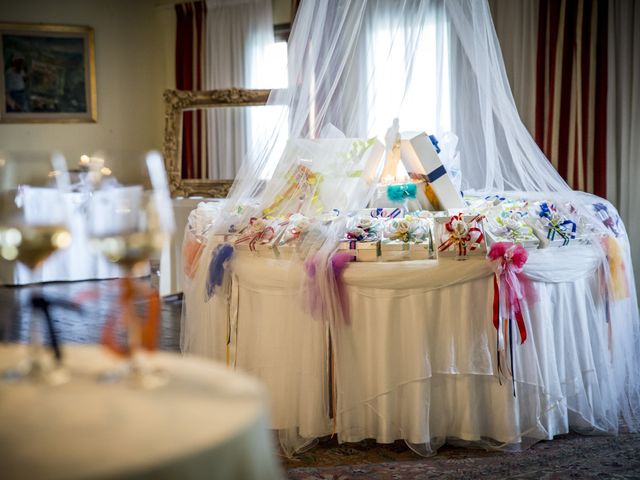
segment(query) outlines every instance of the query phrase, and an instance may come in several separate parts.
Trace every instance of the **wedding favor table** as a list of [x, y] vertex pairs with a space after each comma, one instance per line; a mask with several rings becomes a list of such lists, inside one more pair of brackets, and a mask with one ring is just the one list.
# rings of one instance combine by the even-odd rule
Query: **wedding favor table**
[[492, 320], [494, 277], [488, 261], [477, 257], [462, 261], [450, 259], [396, 262], [351, 263], [342, 274], [349, 302], [349, 324], [330, 326], [312, 318], [303, 306], [304, 269], [300, 263], [261, 258], [240, 251], [231, 262], [231, 289], [206, 300], [203, 273], [197, 274], [185, 291], [185, 325], [193, 334], [183, 339], [184, 351], [220, 359], [261, 379], [267, 386], [272, 407], [272, 427], [301, 442], [335, 432], [341, 441], [358, 441], [369, 437], [384, 443], [402, 439], [427, 454], [449, 439], [520, 447], [530, 440], [548, 439], [572, 429], [588, 432], [616, 432], [618, 424], [615, 387], [610, 358], [625, 353], [625, 338], [616, 338], [616, 329], [610, 330], [598, 280], [599, 257], [591, 245], [569, 247], [532, 250], [524, 271], [531, 281], [538, 300], [524, 309], [524, 316], [528, 337], [524, 345], [513, 339], [515, 365], [503, 365], [501, 376], [496, 361], [496, 332]]
[[[155, 353], [150, 361], [167, 372], [171, 381], [165, 386], [150, 390], [136, 389], [128, 385], [98, 383], [96, 378], [99, 373], [116, 365], [112, 356], [97, 347], [65, 347], [72, 378], [69, 383], [54, 387], [41, 384], [17, 383], [0, 383], [0, 461], [3, 479], [82, 479], [91, 478], [210, 479], [277, 479], [281, 475], [270, 434], [265, 395], [261, 386], [255, 381], [213, 362], [165, 353]], [[12, 368], [25, 354], [25, 346], [0, 346], [0, 369]]]

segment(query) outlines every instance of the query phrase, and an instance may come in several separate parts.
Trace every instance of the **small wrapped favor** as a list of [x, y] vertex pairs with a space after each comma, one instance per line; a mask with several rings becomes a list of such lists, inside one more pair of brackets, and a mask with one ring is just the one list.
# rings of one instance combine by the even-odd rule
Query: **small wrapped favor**
[[540, 248], [546, 248], [550, 246], [568, 246], [572, 240], [576, 238], [577, 225], [575, 221], [567, 217], [557, 210], [554, 204], [547, 202], [536, 202], [532, 208], [532, 215], [528, 217], [528, 221], [540, 241]]
[[597, 202], [592, 204], [592, 208], [596, 216], [601, 220], [603, 225], [616, 237], [619, 237], [621, 234], [621, 226], [620, 217], [613, 211], [610, 212], [608, 207], [605, 203], [601, 202]]
[[467, 215], [460, 214], [447, 217], [438, 217], [434, 218], [434, 248], [438, 253], [439, 256], [448, 257], [454, 257], [459, 260], [464, 260], [470, 256], [484, 256], [486, 253], [486, 247], [483, 230], [483, 222], [484, 216], [479, 214], [475, 215]]
[[277, 250], [276, 255], [279, 258], [287, 259], [291, 258], [298, 253], [298, 246], [304, 239], [307, 235], [311, 226], [311, 220], [307, 217], [301, 214], [294, 214], [289, 217], [288, 221], [282, 223], [283, 230], [281, 234], [276, 237], [275, 244]]
[[407, 215], [401, 219], [390, 219], [385, 221], [384, 238], [381, 242], [380, 254], [382, 261], [416, 260], [427, 259], [430, 257], [430, 228], [428, 219], [413, 215]]
[[263, 251], [261, 256], [276, 256], [273, 252], [273, 240], [276, 238], [278, 225], [277, 221], [262, 219], [264, 218], [252, 218], [248, 226], [241, 230], [235, 238], [234, 245], [238, 252], [247, 251], [255, 253], [259, 250]]
[[339, 243], [338, 251], [348, 251], [353, 252], [353, 256], [356, 261], [365, 262], [372, 262], [377, 261], [380, 250], [380, 239], [381, 235], [380, 228], [380, 221], [370, 216], [361, 216], [348, 228], [344, 239]]
[[505, 241], [516, 243], [521, 245], [526, 248], [533, 249], [537, 248], [540, 242], [533, 229], [525, 220], [528, 215], [526, 212], [521, 212], [506, 210], [499, 215], [490, 218], [487, 223], [486, 230], [487, 236], [490, 243]]

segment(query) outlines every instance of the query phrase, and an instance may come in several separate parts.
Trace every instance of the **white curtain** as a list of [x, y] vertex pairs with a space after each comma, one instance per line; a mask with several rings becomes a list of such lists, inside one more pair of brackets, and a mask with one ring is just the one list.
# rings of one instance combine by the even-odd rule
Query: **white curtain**
[[633, 261], [636, 278], [640, 278], [640, 109], [640, 2], [629, 0], [610, 0], [609, 6], [607, 128], [607, 156], [608, 160], [607, 183], [608, 198], [618, 209], [624, 221], [631, 243]]
[[[271, 0], [207, 0], [205, 89], [246, 88], [273, 88], [259, 71], [265, 68], [264, 61], [266, 51], [274, 42]], [[207, 136], [209, 177], [216, 179], [234, 179], [240, 163], [251, 143], [251, 108], [242, 108], [222, 108], [209, 110], [207, 118], [208, 126]]]

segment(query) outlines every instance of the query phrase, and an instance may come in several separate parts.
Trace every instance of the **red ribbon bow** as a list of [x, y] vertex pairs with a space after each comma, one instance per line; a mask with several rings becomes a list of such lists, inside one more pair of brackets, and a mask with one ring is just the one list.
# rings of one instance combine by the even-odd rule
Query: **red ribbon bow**
[[271, 226], [266, 226], [261, 230], [257, 230], [252, 229], [253, 226], [258, 219], [256, 218], [251, 218], [246, 233], [236, 240], [235, 245], [249, 241], [249, 247], [251, 251], [255, 251], [255, 246], [257, 242], [264, 243], [268, 243], [275, 235], [275, 231]]

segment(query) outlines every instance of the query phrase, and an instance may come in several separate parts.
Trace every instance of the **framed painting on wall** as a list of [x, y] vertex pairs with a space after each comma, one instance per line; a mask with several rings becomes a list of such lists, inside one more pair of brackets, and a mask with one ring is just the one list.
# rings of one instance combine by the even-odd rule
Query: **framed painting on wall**
[[93, 29], [89, 27], [34, 24], [0, 23], [0, 59], [2, 67], [0, 74], [0, 95], [2, 102], [0, 109], [0, 122], [11, 123], [95, 122], [97, 118], [96, 84]]

